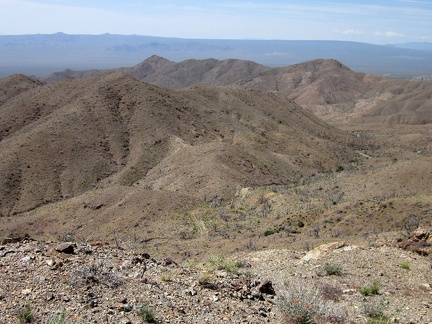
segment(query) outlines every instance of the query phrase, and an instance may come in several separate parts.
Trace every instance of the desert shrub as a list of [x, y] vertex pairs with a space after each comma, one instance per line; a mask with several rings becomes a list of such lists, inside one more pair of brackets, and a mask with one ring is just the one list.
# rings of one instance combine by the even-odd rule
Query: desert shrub
[[326, 283], [324, 283], [318, 286], [320, 293], [325, 300], [339, 301], [340, 300], [343, 293], [341, 289], [338, 287], [334, 285]]
[[267, 230], [264, 232], [264, 236], [267, 236], [272, 235], [276, 233], [278, 233], [278, 231], [274, 230]]
[[292, 323], [303, 324], [320, 322], [324, 321], [334, 323], [343, 323], [347, 317], [347, 312], [342, 306], [331, 302], [327, 302], [323, 297], [319, 289], [311, 285], [306, 284], [302, 281], [291, 280], [285, 282], [282, 290], [279, 295], [278, 306], [282, 313], [287, 324], [288, 323]]
[[67, 232], [67, 233], [59, 235], [58, 237], [58, 241], [61, 242], [76, 242], [77, 240], [75, 234], [71, 232]]
[[244, 262], [242, 261], [238, 261], [226, 260], [224, 257], [220, 256], [209, 256], [206, 263], [206, 266], [212, 270], [222, 270], [227, 272], [236, 274], [240, 273], [240, 268], [244, 267]]
[[363, 303], [363, 310], [364, 314], [371, 318], [368, 322], [369, 323], [379, 324], [380, 323], [390, 323], [389, 318], [384, 315], [384, 311], [387, 305], [386, 301], [383, 299], [379, 299], [381, 300], [370, 300]]
[[380, 294], [379, 293], [379, 283], [378, 281], [374, 281], [374, 282], [371, 286], [367, 286], [363, 287], [360, 289], [360, 293], [365, 296], [374, 295]]
[[92, 264], [78, 268], [73, 274], [71, 280], [71, 284], [73, 285], [77, 284], [82, 286], [85, 285], [97, 285], [99, 284], [104, 285], [109, 288], [116, 288], [120, 286], [123, 282], [118, 273], [114, 272], [111, 268], [106, 267], [103, 262], [94, 262]]
[[51, 319], [50, 324], [64, 324], [68, 323], [66, 319], [66, 313], [64, 311], [57, 314]]
[[30, 323], [33, 321], [34, 317], [30, 305], [26, 304], [25, 304], [16, 311], [16, 316], [18, 319], [20, 323]]
[[289, 323], [313, 323], [319, 312], [322, 307], [319, 300], [319, 292], [315, 289], [309, 289], [300, 284], [293, 284], [292, 281], [281, 295], [279, 301], [279, 306], [288, 324]]
[[389, 324], [391, 323], [391, 319], [385, 316], [381, 317], [368, 319], [367, 324]]
[[250, 239], [248, 243], [246, 245], [246, 249], [253, 251], [259, 250], [258, 249], [258, 245]]
[[198, 227], [195, 225], [193, 225], [192, 228], [189, 228], [184, 230], [179, 233], [181, 239], [184, 240], [190, 240], [196, 238], [198, 234]]
[[171, 272], [164, 272], [161, 276], [161, 280], [165, 282], [169, 282], [172, 281], [173, 275]]
[[155, 317], [154, 313], [152, 309], [146, 306], [142, 306], [144, 307], [139, 308], [137, 312], [138, 316], [139, 316], [143, 323], [154, 323], [155, 321]]
[[422, 215], [420, 215], [409, 213], [404, 219], [402, 222], [402, 230], [407, 236], [411, 236], [412, 232], [417, 229], [421, 225], [422, 219]]
[[316, 274], [319, 276], [329, 276], [334, 275], [338, 276], [342, 275], [343, 269], [343, 268], [340, 264], [334, 263], [326, 263], [325, 265], [321, 267], [316, 270]]
[[197, 280], [200, 286], [202, 286], [202, 287], [214, 290], [218, 288], [217, 284], [214, 281], [215, 278], [214, 277], [211, 273], [207, 272], [203, 272]]
[[337, 304], [327, 304], [325, 313], [321, 316], [320, 320], [320, 324], [322, 322], [336, 324], [340, 324], [345, 323], [348, 317], [348, 313], [346, 309]]
[[401, 267], [406, 270], [410, 270], [410, 263], [406, 261], [401, 263]]

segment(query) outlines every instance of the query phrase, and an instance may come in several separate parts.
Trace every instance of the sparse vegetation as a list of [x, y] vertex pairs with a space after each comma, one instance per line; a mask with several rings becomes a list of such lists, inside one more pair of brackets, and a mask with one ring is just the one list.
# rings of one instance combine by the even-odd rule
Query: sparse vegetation
[[286, 323], [297, 323], [306, 324], [315, 323], [319, 320], [334, 323], [342, 323], [346, 320], [348, 315], [346, 309], [341, 305], [325, 300], [321, 294], [320, 289], [300, 281], [290, 279], [285, 282], [283, 291], [280, 294], [278, 305], [285, 319]]
[[215, 283], [214, 282], [215, 278], [213, 274], [209, 272], [205, 271], [207, 272], [204, 272], [199, 276], [197, 282], [198, 280], [199, 285], [210, 289], [216, 289], [217, 287]]
[[321, 294], [325, 300], [331, 300], [336, 302], [340, 300], [342, 296], [343, 292], [340, 288], [335, 285], [327, 283], [323, 283], [318, 286], [318, 288]]
[[241, 261], [236, 261], [228, 260], [221, 256], [209, 256], [207, 260], [206, 265], [209, 269], [214, 270], [222, 270], [227, 272], [228, 273], [239, 274], [240, 270], [244, 265], [245, 264]]
[[401, 267], [406, 270], [410, 270], [410, 263], [407, 261], [405, 261], [401, 263]]
[[68, 322], [66, 318], [66, 313], [63, 311], [54, 316], [54, 317], [50, 322], [50, 324], [67, 324]]
[[70, 281], [71, 285], [98, 285], [100, 284], [110, 288], [114, 289], [120, 286], [123, 282], [119, 275], [112, 269], [105, 266], [104, 262], [100, 262], [96, 263], [93, 263], [87, 266], [84, 266], [76, 270], [75, 271]]
[[264, 232], [264, 236], [267, 236], [272, 235], [276, 233], [278, 233], [278, 231], [274, 230], [267, 230]]
[[389, 318], [384, 315], [384, 311], [387, 306], [387, 302], [383, 299], [375, 299], [371, 300], [368, 300], [363, 303], [363, 311], [369, 318], [368, 323], [378, 324], [385, 323], [390, 323], [390, 322]]
[[316, 270], [316, 274], [319, 276], [330, 276], [334, 275], [337, 276], [341, 276], [343, 272], [343, 268], [340, 264], [334, 263], [326, 263], [325, 265], [321, 267]]
[[34, 315], [31, 308], [29, 304], [26, 304], [22, 306], [16, 311], [16, 316], [18, 319], [20, 323], [31, 323], [34, 319]]
[[379, 286], [380, 286], [378, 281], [374, 281], [372, 285], [371, 286], [367, 286], [363, 287], [360, 289], [360, 293], [365, 296], [374, 295], [378, 295], [379, 293]]
[[168, 282], [172, 281], [173, 275], [171, 272], [164, 272], [161, 276], [161, 280], [164, 282]]
[[184, 240], [188, 240], [196, 238], [198, 233], [198, 227], [194, 224], [192, 227], [184, 230], [180, 231], [180, 238]]
[[155, 321], [155, 316], [153, 311], [152, 308], [151, 308], [147, 306], [142, 306], [142, 307], [138, 309], [137, 313], [143, 323], [154, 323]]

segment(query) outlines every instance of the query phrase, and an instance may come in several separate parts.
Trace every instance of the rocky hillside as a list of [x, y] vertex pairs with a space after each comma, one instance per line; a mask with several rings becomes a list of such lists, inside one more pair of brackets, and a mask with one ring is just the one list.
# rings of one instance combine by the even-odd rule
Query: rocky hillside
[[[117, 72], [90, 79], [75, 79], [46, 84], [40, 84], [5, 101], [1, 107], [0, 132], [0, 188], [5, 194], [0, 197], [0, 212], [3, 217], [10, 217], [20, 222], [27, 218], [15, 217], [25, 212], [36, 212], [37, 208], [42, 214], [31, 221], [33, 225], [27, 230], [33, 233], [46, 231], [53, 211], [40, 208], [57, 202], [56, 208], [60, 208], [67, 224], [77, 226], [91, 215], [101, 217], [108, 232], [120, 225], [130, 227], [140, 219], [145, 222], [191, 201], [230, 196], [237, 187], [295, 183], [312, 173], [334, 170], [357, 154], [352, 147], [357, 139], [326, 124], [282, 96], [232, 89], [201, 88], [173, 91], [146, 84], [126, 74]], [[1, 235], [6, 235], [6, 228], [11, 224], [4, 224]]]

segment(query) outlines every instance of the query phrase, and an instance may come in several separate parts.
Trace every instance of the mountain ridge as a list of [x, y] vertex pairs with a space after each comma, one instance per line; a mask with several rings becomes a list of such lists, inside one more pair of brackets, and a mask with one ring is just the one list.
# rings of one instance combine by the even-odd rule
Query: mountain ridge
[[[353, 71], [339, 61], [332, 59], [318, 59], [280, 68], [267, 67], [250, 61], [236, 60], [225, 60], [221, 61], [213, 59], [199, 60], [188, 60], [177, 63], [156, 56], [152, 57], [135, 66], [118, 70], [131, 74], [144, 81], [161, 86], [175, 89], [199, 85], [206, 86], [220, 86], [249, 89], [265, 92], [277, 92], [288, 97], [328, 122], [370, 123], [373, 116], [376, 123], [405, 124], [423, 124], [432, 122], [432, 116], [429, 99], [432, 86], [430, 82], [415, 82], [411, 80], [399, 80]], [[70, 73], [64, 77], [82, 77], [102, 74], [108, 72], [103, 70], [99, 71], [93, 71]], [[151, 61], [160, 61], [164, 63], [155, 67]]]

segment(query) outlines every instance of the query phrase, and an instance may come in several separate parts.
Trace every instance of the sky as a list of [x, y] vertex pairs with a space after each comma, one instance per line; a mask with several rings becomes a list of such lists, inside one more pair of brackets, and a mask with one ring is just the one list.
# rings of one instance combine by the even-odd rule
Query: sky
[[143, 35], [169, 37], [217, 39], [316, 40], [342, 40], [364, 42], [376, 44], [387, 44], [413, 42], [432, 42], [432, 0], [391, 0], [379, 1], [363, 0], [331, 1], [303, 0], [299, 1], [287, 0], [231, 1], [195, 0], [118, 0], [0, 0], [0, 35], [36, 34], [49, 34], [60, 32], [71, 34], [105, 34]]

